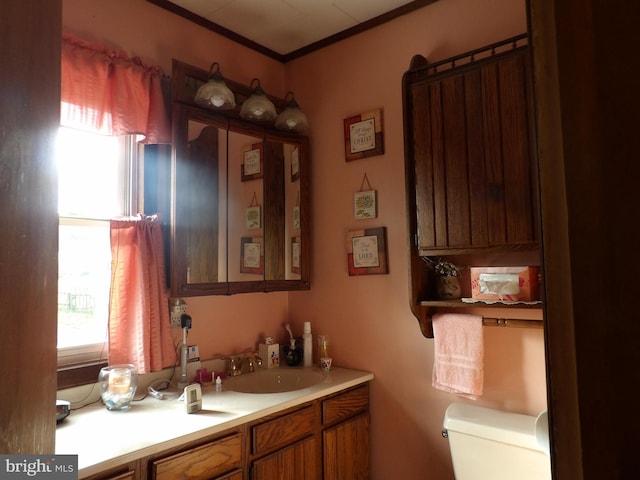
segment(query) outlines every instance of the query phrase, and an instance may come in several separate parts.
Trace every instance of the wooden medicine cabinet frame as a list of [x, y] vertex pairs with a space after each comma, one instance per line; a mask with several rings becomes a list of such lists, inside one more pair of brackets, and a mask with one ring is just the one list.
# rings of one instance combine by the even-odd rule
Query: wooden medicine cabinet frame
[[[174, 59], [172, 82], [172, 118], [173, 136], [171, 158], [169, 273], [171, 295], [177, 297], [208, 295], [228, 295], [241, 293], [304, 290], [310, 289], [310, 154], [308, 137], [276, 130], [272, 123], [242, 120], [238, 114], [241, 104], [251, 93], [250, 88], [225, 78], [225, 83], [235, 93], [237, 108], [227, 111], [214, 110], [197, 105], [193, 99], [198, 88], [208, 80], [209, 72]], [[215, 260], [219, 273], [212, 273], [209, 280], [189, 281], [189, 275], [193, 276], [187, 252], [193, 250], [195, 242], [189, 243], [189, 233], [200, 214], [217, 219], [217, 226], [209, 230], [219, 237], [207, 248], [220, 254]], [[209, 135], [219, 144], [204, 154], [205, 158], [195, 162], [208, 173], [188, 176], [194, 160], [189, 155], [192, 140], [188, 131], [192, 124], [212, 129]], [[255, 178], [241, 179], [238, 146], [240, 142], [259, 147], [263, 172]], [[242, 273], [240, 248], [247, 236], [254, 236], [262, 245], [262, 265], [254, 270], [261, 273]], [[189, 183], [196, 184], [203, 174], [218, 180], [211, 197], [202, 203], [189, 199]], [[262, 218], [259, 231], [245, 230], [245, 210], [256, 201], [261, 208]], [[284, 108], [284, 100], [269, 95], [279, 112]], [[295, 150], [296, 176], [292, 175], [290, 164]], [[242, 190], [242, 197], [229, 198], [235, 190]], [[294, 258], [292, 237], [296, 239], [295, 266]], [[218, 210], [217, 215], [211, 215], [212, 209]], [[197, 208], [208, 209], [198, 213]], [[294, 223], [294, 202], [296, 219]]]

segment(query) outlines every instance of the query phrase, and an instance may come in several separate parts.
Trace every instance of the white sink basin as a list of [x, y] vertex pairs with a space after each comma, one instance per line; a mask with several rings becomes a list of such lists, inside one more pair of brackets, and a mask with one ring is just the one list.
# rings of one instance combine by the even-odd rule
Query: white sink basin
[[298, 390], [310, 387], [323, 381], [324, 377], [320, 372], [308, 369], [301, 369], [273, 368], [271, 369], [259, 369], [255, 372], [251, 373], [247, 373], [236, 377], [229, 378], [225, 381], [224, 388], [230, 390], [243, 393], [265, 394], [270, 393], [280, 393]]

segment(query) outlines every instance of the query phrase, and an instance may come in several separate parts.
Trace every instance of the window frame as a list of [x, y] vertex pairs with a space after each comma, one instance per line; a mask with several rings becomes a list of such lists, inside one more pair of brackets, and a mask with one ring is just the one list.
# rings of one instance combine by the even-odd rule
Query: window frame
[[[104, 342], [57, 349], [57, 390], [67, 388], [89, 384], [96, 382], [101, 368], [108, 365], [108, 339]], [[142, 169], [144, 154], [143, 145], [138, 143], [140, 136], [132, 135], [119, 136], [119, 178], [121, 179], [119, 196], [121, 196], [123, 208], [123, 215], [132, 215], [142, 206], [143, 192], [143, 183], [139, 173]], [[86, 218], [63, 215], [59, 215], [59, 221], [71, 224], [83, 223], [90, 224], [107, 222], [111, 219], [97, 218]]]

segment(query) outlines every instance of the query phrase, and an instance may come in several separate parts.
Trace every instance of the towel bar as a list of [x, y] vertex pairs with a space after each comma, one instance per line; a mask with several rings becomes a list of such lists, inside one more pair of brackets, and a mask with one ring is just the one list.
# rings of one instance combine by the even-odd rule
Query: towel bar
[[543, 328], [543, 320], [512, 319], [506, 318], [491, 318], [483, 317], [483, 326], [513, 327], [522, 328]]

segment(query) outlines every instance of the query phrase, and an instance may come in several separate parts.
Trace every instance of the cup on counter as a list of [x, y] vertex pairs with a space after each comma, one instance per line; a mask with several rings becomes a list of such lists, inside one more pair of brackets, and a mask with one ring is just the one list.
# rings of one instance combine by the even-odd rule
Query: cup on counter
[[332, 364], [332, 358], [330, 357], [322, 357], [320, 360], [321, 369], [325, 372], [329, 372], [331, 370]]

